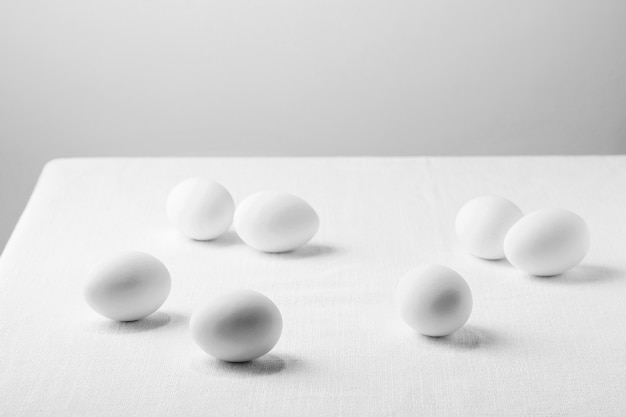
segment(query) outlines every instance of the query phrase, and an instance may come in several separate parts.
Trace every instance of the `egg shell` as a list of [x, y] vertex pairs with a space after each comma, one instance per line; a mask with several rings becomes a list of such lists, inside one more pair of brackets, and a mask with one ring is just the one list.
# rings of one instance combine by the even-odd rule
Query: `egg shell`
[[505, 255], [513, 266], [532, 275], [541, 276], [551, 276], [563, 273], [580, 263], [587, 253], [590, 245], [590, 233], [587, 225], [581, 217], [570, 211], [558, 208], [550, 208], [532, 212], [525, 216], [513, 225], [506, 236], [504, 243]]
[[499, 196], [480, 196], [469, 201], [460, 209], [457, 215], [455, 225], [456, 233], [459, 241], [472, 255], [489, 260], [495, 260], [504, 258], [504, 239], [510, 227], [522, 217], [523, 213], [514, 203], [507, 199]]
[[436, 337], [449, 335], [463, 326], [470, 316], [473, 305], [473, 300], [470, 288], [462, 276], [455, 271], [442, 265], [429, 264], [421, 266], [410, 271], [401, 278], [396, 290], [396, 304], [402, 318], [414, 330], [424, 335]]
[[242, 240], [250, 246], [260, 251], [273, 253], [293, 250], [307, 243], [316, 233], [319, 227], [319, 217], [313, 208], [304, 200], [290, 193], [275, 191], [264, 191], [249, 196], [240, 203], [236, 210], [234, 220], [235, 229]]
[[161, 307], [167, 298], [171, 288], [171, 280], [169, 272], [162, 262], [150, 254], [134, 251], [127, 251], [118, 254], [100, 263], [92, 272], [88, 278], [84, 288], [84, 298], [92, 309], [103, 316], [118, 321], [133, 321], [141, 319], [151, 314]]
[[196, 177], [187, 179], [176, 185], [170, 192], [168, 196], [166, 209], [169, 220], [176, 227], [186, 236], [195, 240], [209, 240], [217, 238], [225, 232], [231, 225], [235, 209], [234, 201], [228, 190], [221, 184], [209, 179]]
[[221, 360], [231, 362], [246, 362], [257, 358], [269, 352], [277, 343], [281, 335], [283, 323], [281, 313], [275, 304], [266, 296], [258, 292], [250, 290], [238, 290], [216, 298], [195, 312], [192, 316], [190, 322], [191, 336], [200, 348], [210, 355]]

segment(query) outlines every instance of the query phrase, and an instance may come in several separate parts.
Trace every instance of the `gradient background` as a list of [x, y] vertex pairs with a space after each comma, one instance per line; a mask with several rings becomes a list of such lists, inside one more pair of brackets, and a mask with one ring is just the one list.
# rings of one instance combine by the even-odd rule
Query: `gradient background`
[[474, 155], [521, 154], [605, 154], [626, 152], [626, 3], [622, 0], [479, 0], [475, 1], [425, 0], [203, 0], [104, 0], [0, 0], [0, 249], [5, 243], [45, 162], [56, 157], [90, 156], [215, 155]]

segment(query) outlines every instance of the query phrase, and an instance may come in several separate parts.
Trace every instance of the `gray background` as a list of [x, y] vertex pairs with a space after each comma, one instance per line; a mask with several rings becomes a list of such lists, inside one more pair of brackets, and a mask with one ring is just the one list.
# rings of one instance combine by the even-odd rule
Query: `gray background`
[[55, 157], [140, 155], [364, 155], [587, 154], [622, 153], [626, 152], [626, 5], [623, 0], [513, 0], [509, 1], [385, 0], [223, 0], [219, 1], [75, 0], [0, 1], [0, 249], [18, 217], [45, 162]]

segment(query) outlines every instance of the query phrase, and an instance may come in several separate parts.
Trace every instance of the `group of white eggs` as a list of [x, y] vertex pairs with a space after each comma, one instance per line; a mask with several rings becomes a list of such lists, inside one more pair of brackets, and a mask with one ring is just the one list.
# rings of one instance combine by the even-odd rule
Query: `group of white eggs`
[[[206, 178], [190, 178], [181, 182], [172, 189], [167, 199], [166, 209], [169, 220], [184, 235], [195, 240], [212, 240], [226, 232], [233, 222], [237, 233], [246, 244], [260, 251], [274, 253], [293, 250], [309, 241], [319, 229], [319, 217], [313, 208], [305, 201], [289, 192], [265, 191], [248, 196], [236, 208], [232, 196], [223, 185]], [[270, 351], [278, 341], [282, 330], [282, 316], [275, 304], [263, 294], [249, 290], [239, 290], [217, 297], [192, 314], [190, 325], [192, 338], [204, 351], [219, 359], [232, 362], [245, 362], [261, 356]], [[84, 288], [84, 297], [91, 308], [105, 317], [119, 321], [136, 321], [148, 316], [160, 308], [170, 293], [171, 277], [167, 267], [156, 257], [142, 252], [126, 251], [100, 263], [91, 274]]]
[[[475, 256], [492, 260], [507, 257], [514, 266], [534, 275], [557, 275], [581, 262], [589, 247], [589, 231], [584, 221], [574, 213], [559, 209], [540, 210], [524, 216], [516, 205], [502, 197], [484, 196], [470, 201], [461, 208], [456, 218], [456, 231], [460, 242]], [[282, 252], [292, 250], [308, 242], [318, 230], [319, 219], [314, 209], [302, 199], [287, 193], [266, 191], [249, 196], [236, 207], [230, 193], [221, 185], [208, 179], [192, 178], [179, 183], [170, 193], [167, 203], [167, 213], [170, 220], [184, 235], [197, 240], [211, 240], [223, 234], [234, 221], [236, 231], [245, 243], [258, 250], [268, 252]], [[264, 355], [276, 345], [282, 332], [282, 316], [276, 305], [266, 295], [250, 290], [238, 290], [218, 297], [193, 313], [190, 322], [191, 338], [207, 353], [221, 360], [232, 362], [246, 362]], [[123, 252], [97, 266], [87, 281], [84, 292], [85, 299], [92, 309], [104, 316], [117, 321], [135, 321], [154, 313], [167, 299], [171, 286], [170, 273], [164, 264], [153, 256], [142, 252]], [[396, 303], [404, 321], [417, 332], [430, 336], [447, 336], [463, 326], [471, 314], [473, 302], [471, 290], [461, 275], [447, 267], [433, 264], [420, 266], [403, 276], [396, 290]]]
[[[507, 259], [513, 266], [529, 274], [539, 276], [552, 276], [564, 273], [578, 264], [586, 256], [590, 243], [589, 229], [584, 220], [576, 214], [568, 210], [552, 208], [535, 211], [524, 216], [521, 210], [510, 200], [497, 196], [481, 196], [467, 202], [459, 211], [456, 218], [455, 227], [458, 240], [474, 256], [489, 260]], [[401, 280], [396, 291], [396, 303], [405, 322], [416, 331], [429, 336], [442, 336], [449, 335], [463, 326], [470, 316], [473, 303], [471, 290], [461, 275], [449, 268], [439, 265], [425, 265], [409, 272]]]
[[275, 191], [264, 191], [253, 194], [244, 199], [236, 208], [233, 198], [228, 190], [222, 185], [209, 179], [201, 178], [190, 178], [181, 182], [172, 189], [167, 200], [167, 214], [170, 222], [189, 238], [196, 240], [212, 240], [226, 232], [233, 222], [237, 233], [246, 244], [260, 251], [274, 253], [290, 251], [308, 242], [317, 233], [319, 226], [319, 218], [314, 209], [305, 201], [291, 193]]

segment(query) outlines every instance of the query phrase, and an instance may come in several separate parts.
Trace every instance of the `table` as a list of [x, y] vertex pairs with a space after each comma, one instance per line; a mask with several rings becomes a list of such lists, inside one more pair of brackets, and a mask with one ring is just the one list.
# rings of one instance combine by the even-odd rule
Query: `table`
[[[62, 159], [49, 162], [0, 260], [0, 415], [15, 416], [492, 416], [626, 416], [626, 157], [620, 156], [569, 157], [235, 158], [160, 158]], [[516, 202], [526, 212], [545, 207], [565, 207], [583, 216], [592, 231], [592, 248], [581, 266], [554, 278], [534, 278], [514, 269], [507, 261], [485, 262], [466, 254], [456, 241], [453, 228], [455, 213], [466, 200], [482, 194], [499, 194]], [[195, 242], [183, 237], [167, 223], [164, 206], [168, 192], [177, 182], [191, 176], [207, 176], [224, 184], [238, 201], [257, 190], [276, 189], [293, 192], [311, 203], [321, 218], [320, 232], [308, 245], [288, 254], [263, 254], [243, 245], [232, 229], [214, 242]], [[270, 355], [246, 364], [228, 364], [212, 359], [192, 343], [187, 326], [191, 312], [214, 296], [240, 287], [258, 290], [272, 298], [283, 312], [284, 335]], [[83, 282], [95, 263], [121, 249], [143, 250], [158, 257], [169, 267], [173, 281], [172, 294], [158, 313], [136, 323], [114, 323], [89, 310], [81, 295]], [[474, 294], [474, 310], [466, 326], [448, 338], [430, 338], [414, 334], [398, 317], [393, 302], [394, 287], [405, 272], [418, 265], [431, 262], [445, 264], [464, 275]]]

